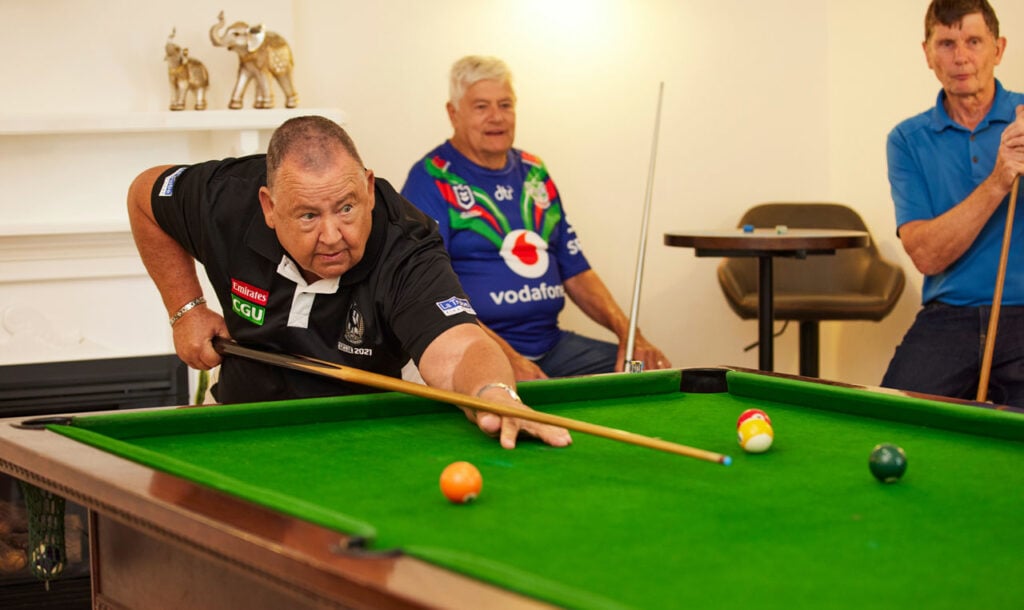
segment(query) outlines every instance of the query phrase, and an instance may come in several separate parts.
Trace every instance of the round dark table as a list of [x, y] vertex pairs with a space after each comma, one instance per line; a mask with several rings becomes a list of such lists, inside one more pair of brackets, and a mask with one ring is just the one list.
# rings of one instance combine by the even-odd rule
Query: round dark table
[[789, 228], [780, 233], [776, 228], [756, 228], [750, 232], [737, 228], [732, 230], [669, 232], [664, 233], [664, 242], [667, 246], [694, 248], [697, 257], [759, 257], [758, 289], [758, 316], [759, 370], [772, 371], [774, 367], [773, 336], [772, 326], [774, 316], [772, 266], [773, 257], [804, 258], [809, 255], [821, 255], [834, 254], [837, 249], [867, 247], [870, 242], [869, 233], [861, 231], [808, 228]]

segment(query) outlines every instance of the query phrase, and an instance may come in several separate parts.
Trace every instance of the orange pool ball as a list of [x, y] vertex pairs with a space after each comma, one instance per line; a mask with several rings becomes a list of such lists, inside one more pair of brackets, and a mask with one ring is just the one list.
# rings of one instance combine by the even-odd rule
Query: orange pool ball
[[440, 475], [440, 487], [443, 494], [453, 503], [466, 503], [475, 500], [481, 491], [482, 487], [482, 476], [477, 468], [469, 462], [459, 461], [448, 465]]

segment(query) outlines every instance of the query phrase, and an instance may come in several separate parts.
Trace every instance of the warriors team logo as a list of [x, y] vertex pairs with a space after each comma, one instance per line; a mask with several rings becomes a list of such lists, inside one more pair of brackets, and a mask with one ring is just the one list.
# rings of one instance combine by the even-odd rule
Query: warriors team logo
[[546, 272], [550, 263], [550, 257], [547, 249], [548, 244], [541, 236], [534, 232], [521, 229], [510, 231], [504, 238], [499, 252], [509, 268], [520, 276], [532, 279], [543, 276]]
[[536, 206], [542, 210], [546, 210], [550, 205], [550, 198], [546, 183], [539, 180], [529, 180], [524, 183], [524, 188], [525, 194], [533, 200]]
[[358, 346], [362, 344], [365, 330], [364, 321], [356, 303], [352, 302], [347, 317], [344, 339], [354, 346]]

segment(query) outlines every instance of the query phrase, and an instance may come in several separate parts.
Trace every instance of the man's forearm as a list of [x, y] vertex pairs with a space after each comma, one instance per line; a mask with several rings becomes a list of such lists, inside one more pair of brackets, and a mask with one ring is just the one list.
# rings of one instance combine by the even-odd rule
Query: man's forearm
[[913, 221], [900, 227], [900, 237], [905, 249], [919, 271], [926, 275], [934, 275], [943, 271], [959, 259], [972, 245], [985, 225], [1007, 194], [998, 180], [988, 178], [964, 200], [940, 216], [929, 220]]
[[597, 323], [613, 332], [618, 337], [620, 341], [625, 340], [629, 327], [629, 319], [615, 301], [607, 287], [596, 273], [592, 270], [588, 270], [564, 281], [563, 284], [569, 297], [586, 315]]
[[158, 224], [153, 216], [149, 197], [154, 181], [166, 167], [158, 167], [145, 171], [130, 185], [128, 197], [128, 215], [133, 236], [142, 261], [158, 290], [169, 316], [177, 311], [185, 304], [202, 295], [202, 289], [196, 272], [194, 259], [171, 237]]

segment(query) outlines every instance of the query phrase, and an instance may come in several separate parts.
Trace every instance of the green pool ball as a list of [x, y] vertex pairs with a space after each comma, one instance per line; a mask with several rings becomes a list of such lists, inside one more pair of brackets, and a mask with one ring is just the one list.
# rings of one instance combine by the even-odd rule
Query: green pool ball
[[891, 483], [900, 479], [907, 467], [907, 458], [903, 449], [890, 443], [883, 443], [874, 447], [870, 455], [869, 466], [872, 473], [878, 480], [884, 483]]

